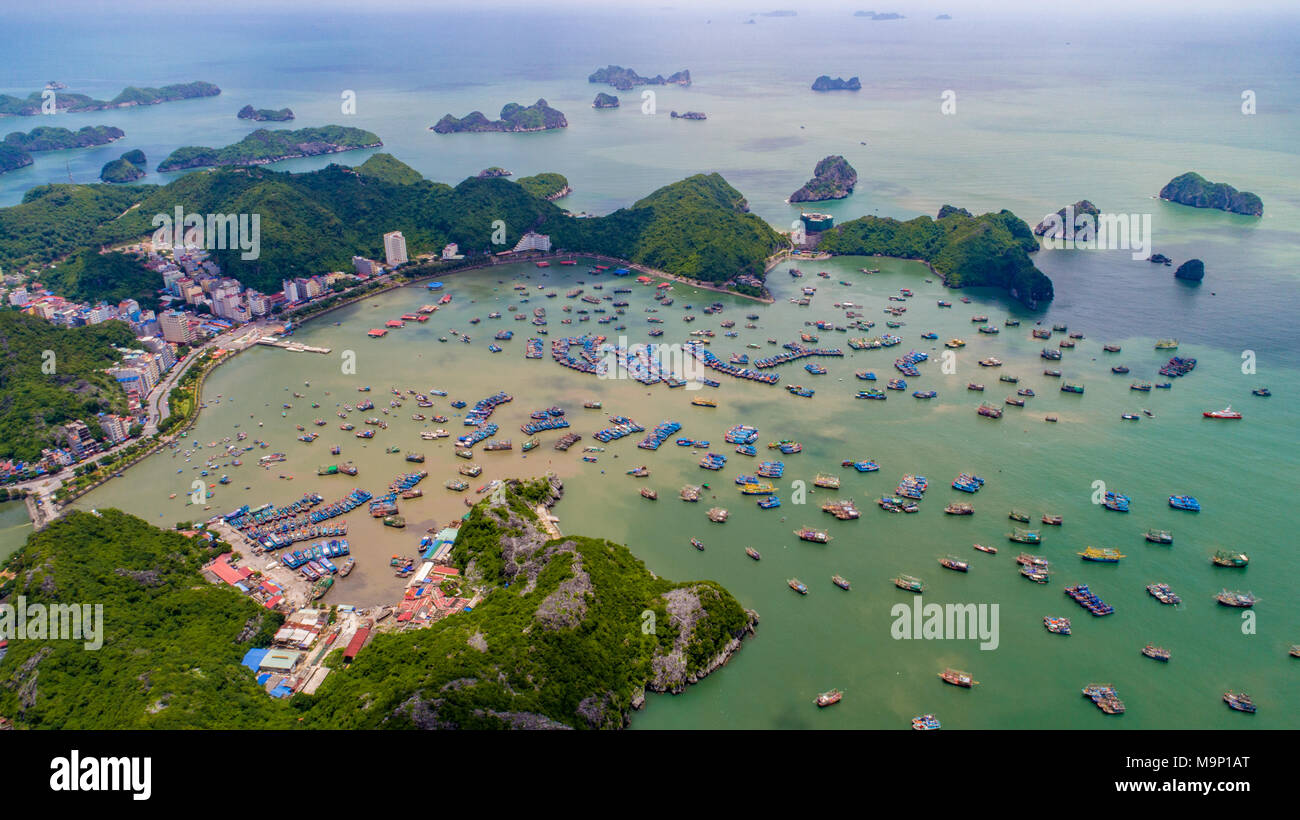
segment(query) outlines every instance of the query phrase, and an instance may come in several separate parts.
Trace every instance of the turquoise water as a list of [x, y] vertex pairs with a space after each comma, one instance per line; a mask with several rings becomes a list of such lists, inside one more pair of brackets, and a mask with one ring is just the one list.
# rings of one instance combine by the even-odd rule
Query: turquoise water
[[[894, 393], [887, 402], [854, 401], [855, 369], [892, 375], [890, 351], [855, 352], [818, 377], [786, 364], [781, 379], [817, 388], [814, 400], [723, 377], [717, 411], [688, 406], [695, 394], [591, 378], [523, 357], [524, 322], [499, 356], [485, 350], [491, 327], [468, 321], [510, 304], [513, 283], [546, 281], [562, 293], [584, 273], [516, 268], [454, 278], [455, 301], [428, 322], [370, 341], [365, 330], [431, 300], [417, 288], [373, 298], [299, 330], [298, 340], [335, 349], [330, 357], [254, 349], [212, 374], [194, 439], [206, 444], [245, 428], [291, 458], [270, 471], [231, 467], [232, 485], [214, 489], [213, 510], [383, 485], [408, 465], [382, 450], [391, 443], [428, 453], [426, 498], [402, 507], [411, 525], [403, 534], [354, 520], [360, 567], [330, 599], [369, 604], [396, 596], [386, 557], [465, 509], [441, 484], [454, 470], [450, 444], [419, 441], [409, 408], [368, 446], [337, 438], [363, 471], [356, 479], [315, 477], [338, 427], [332, 404], [357, 401], [360, 380], [382, 408], [389, 386], [443, 389], [470, 402], [504, 387], [517, 397], [493, 419], [512, 434], [533, 408], [565, 405], [586, 439], [597, 426], [580, 408], [588, 397], [649, 427], [669, 417], [717, 445], [731, 423], [755, 423], [766, 441], [796, 437], [806, 449], [786, 459], [782, 509], [761, 512], [730, 485], [748, 460], [724, 446], [729, 468], [711, 475], [674, 444], [648, 454], [623, 439], [591, 466], [551, 451], [552, 433], [532, 456], [481, 454], [482, 479], [554, 469], [564, 477], [563, 531], [619, 539], [665, 578], [715, 578], [763, 618], [757, 634], [725, 669], [679, 697], [653, 697], [633, 727], [905, 727], [911, 715], [932, 711], [949, 727], [1296, 727], [1292, 644], [1300, 642], [1289, 515], [1295, 484], [1300, 335], [1293, 324], [1300, 216], [1296, 18], [1058, 21], [1004, 17], [874, 24], [824, 12], [742, 26], [743, 16], [715, 12], [475, 13], [356, 18], [188, 18], [178, 9], [174, 22], [202, 26], [204, 38], [156, 38], [147, 27], [113, 27], [114, 58], [104, 56], [102, 22], [90, 14], [62, 25], [57, 50], [38, 36], [46, 21], [18, 16], [3, 92], [24, 94], [54, 77], [100, 97], [126, 86], [206, 79], [224, 88], [219, 98], [61, 117], [56, 125], [117, 124], [128, 138], [104, 148], [39, 156], [34, 167], [0, 177], [0, 204], [40, 182], [93, 179], [103, 162], [137, 146], [155, 163], [180, 144], [226, 145], [250, 130], [233, 116], [241, 105], [294, 108], [298, 127], [336, 122], [375, 130], [391, 152], [432, 179], [453, 183], [492, 164], [523, 174], [559, 170], [575, 188], [564, 207], [604, 213], [688, 174], [719, 170], [772, 225], [786, 229], [799, 210], [783, 202], [825, 154], [844, 153], [862, 179], [851, 198], [822, 206], [841, 220], [869, 213], [909, 218], [950, 203], [978, 212], [1008, 207], [1029, 222], [1083, 197], [1112, 212], [1152, 213], [1155, 251], [1207, 262], [1206, 282], [1191, 287], [1125, 251], [1041, 251], [1035, 263], [1054, 279], [1057, 300], [1035, 315], [991, 292], [964, 306], [915, 263], [845, 258], [801, 265], [819, 294], [808, 309], [787, 303], [797, 284], [778, 269], [770, 307], [678, 287], [663, 340], [713, 326], [718, 355], [796, 339], [806, 320], [844, 321], [833, 302], [856, 301], [882, 333], [887, 296], [911, 287], [902, 345], [932, 352], [921, 331], [968, 340], [951, 376], [929, 363], [915, 386], [940, 391], [931, 403]], [[899, 572], [926, 579], [926, 602], [999, 604], [1000, 647], [982, 652], [970, 641], [893, 641], [890, 607], [912, 599], [888, 583]], [[197, 515], [183, 500], [196, 463], [164, 453], [81, 500], [84, 506], [119, 506], [163, 524]], [[544, 97], [570, 119], [563, 133], [437, 136], [428, 129], [440, 116]], [[613, 62], [653, 75], [691, 68], [693, 87], [658, 89], [658, 115], [643, 116], [632, 93], [618, 111], [592, 111], [588, 72]], [[1184, 208], [1151, 199], [1167, 180], [1189, 168], [1263, 197], [1263, 220]], [[1053, 583], [1038, 587], [1017, 575], [1006, 510], [1064, 514], [1039, 551], [1053, 561]], [[1087, 335], [1056, 367], [1088, 388], [1084, 397], [1062, 395], [1046, 376], [1028, 328], [1041, 319]], [[994, 404], [1012, 391], [973, 362], [993, 354], [1040, 395], [996, 422], [977, 417], [965, 382], [981, 380]], [[864, 513], [858, 522], [837, 522], [817, 509], [827, 492], [790, 505], [789, 482], [833, 471]], [[1157, 381], [1155, 339], [1174, 335], [1200, 366], [1168, 392], [1130, 393], [1130, 380]], [[872, 503], [906, 472], [929, 476], [932, 487], [917, 516], [886, 515]], [[684, 482], [710, 481], [733, 518], [721, 527], [675, 497]], [[1261, 599], [1254, 636], [1211, 597], [1222, 587], [1252, 589]], [[1090, 681], [1116, 684], [1130, 711], [1109, 719], [1077, 694]], [[1118, 612], [1095, 620], [1060, 592], [1070, 582], [1088, 581]], [[681, 324], [681, 305], [717, 299], [742, 335], [726, 340], [713, 316]], [[862, 93], [816, 95], [806, 88], [817, 74], [862, 76]], [[1134, 497], [1132, 514], [1109, 513], [1091, 504], [1094, 480]], [[974, 332], [970, 315], [1021, 316], [1023, 325], [990, 338]], [[475, 45], [504, 19], [528, 41], [506, 51]], [[1261, 706], [1253, 718], [1230, 712], [1218, 698], [1226, 688], [1247, 689]], [[1128, 557], [1118, 565], [1083, 564], [1074, 553], [1088, 545], [1119, 547]], [[1215, 570], [1207, 556], [1227, 546], [1252, 554], [1246, 571]], [[934, 676], [948, 665], [968, 670], [982, 683], [972, 692], [945, 686]], [[647, 295], [638, 289], [627, 316], [631, 341], [645, 340]], [[1186, 603], [1163, 608], [1144, 592], [1149, 582], [1168, 581]], [[799, 542], [789, 533], [804, 524], [830, 529], [836, 540], [824, 547]], [[989, 479], [973, 499], [947, 487], [962, 469]], [[1231, 402], [1248, 415], [1241, 423], [1209, 423], [1199, 413]], [[1196, 494], [1206, 508], [1199, 516], [1167, 508], [1169, 493]], [[304, 446], [291, 425], [328, 419], [321, 442]], [[1046, 634], [1040, 620], [1051, 613], [1074, 620], [1070, 638]], [[810, 699], [835, 685], [848, 693], [835, 710], [816, 710]], [[875, 457], [882, 471], [863, 475], [837, 467], [843, 458]], [[1137, 652], [1148, 640], [1171, 648], [1174, 660], [1160, 666]], [[941, 570], [936, 559], [951, 552], [972, 563], [968, 576]], [[1145, 527], [1172, 528], [1174, 547], [1146, 546]], [[340, 373], [337, 351], [359, 351], [357, 376]], [[546, 303], [552, 339], [562, 334], [560, 298]], [[972, 501], [974, 517], [943, 516], [948, 500]], [[706, 123], [670, 121], [669, 109], [706, 111]], [[339, 116], [341, 90], [357, 91], [358, 114]], [[473, 345], [435, 341], [452, 327], [473, 334]], [[1241, 90], [1257, 92], [1258, 114], [1240, 114]], [[943, 90], [957, 92], [957, 115], [938, 113]], [[288, 171], [322, 167], [325, 158], [282, 163]], [[1142, 406], [1155, 414], [1134, 424], [1118, 418]], [[641, 462], [653, 470], [645, 481], [621, 474]], [[805, 598], [784, 586], [795, 575], [811, 586]], [[1153, 48], [1152, 31], [1189, 48]], [[635, 493], [642, 482], [661, 493], [653, 505]], [[1254, 351], [1257, 373], [1241, 373], [1243, 351]], [[833, 572], [853, 581], [851, 593], [830, 585]], [[972, 551], [972, 542], [997, 544], [996, 557]], [[826, 331], [821, 343], [845, 346], [845, 335]], [[749, 311], [760, 314], [759, 330], [741, 329]], [[1260, 383], [1274, 390], [1268, 401], [1248, 395]], [[1124, 345], [1118, 357], [1100, 353], [1103, 341]], [[14, 118], [10, 129], [47, 123]], [[360, 163], [368, 151], [331, 159]], [[1131, 376], [1108, 372], [1122, 358]]]
[[32, 525], [27, 513], [25, 502], [18, 501], [0, 502], [0, 562], [4, 561], [13, 553], [20, 549], [33, 530]]

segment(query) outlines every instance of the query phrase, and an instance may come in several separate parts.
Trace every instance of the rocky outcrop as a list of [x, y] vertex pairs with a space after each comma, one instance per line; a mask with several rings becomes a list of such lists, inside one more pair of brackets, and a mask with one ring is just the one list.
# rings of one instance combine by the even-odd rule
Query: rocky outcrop
[[1148, 261], [1155, 264], [1163, 264], [1167, 266], [1171, 265], [1172, 259], [1160, 253], [1155, 253], [1150, 256]]
[[600, 109], [619, 108], [619, 97], [603, 92], [599, 92], [595, 97], [592, 106], [593, 108]]
[[513, 174], [506, 169], [497, 166], [493, 166], [480, 171], [477, 175], [478, 178], [508, 177]]
[[789, 203], [812, 202], [846, 198], [852, 193], [858, 180], [856, 170], [841, 155], [830, 155], [819, 161], [814, 170], [814, 177], [789, 197]]
[[1033, 230], [1034, 235], [1052, 238], [1058, 238], [1068, 235], [1073, 235], [1079, 228], [1078, 217], [1082, 214], [1089, 214], [1095, 231], [1097, 217], [1101, 214], [1099, 208], [1087, 200], [1081, 200], [1073, 204], [1065, 207], [1041, 221]]
[[447, 113], [430, 129], [440, 134], [471, 132], [533, 132], [567, 127], [568, 123], [563, 113], [549, 106], [545, 99], [539, 99], [535, 104], [528, 106], [510, 103], [503, 107], [499, 120], [491, 121], [481, 112], [475, 111], [463, 118], [457, 118]]
[[1179, 266], [1176, 270], [1174, 274], [1176, 278], [1187, 281], [1198, 282], [1202, 281], [1205, 274], [1204, 263], [1198, 259], [1190, 259]]
[[247, 119], [255, 121], [272, 121], [276, 122], [289, 121], [295, 119], [294, 113], [288, 107], [277, 110], [265, 109], [256, 109], [250, 104], [241, 108], [236, 116], [240, 119]]
[[702, 112], [688, 111], [680, 114], [676, 111], [671, 111], [670, 116], [674, 119], [701, 120], [706, 120], [707, 116]]
[[969, 218], [973, 218], [973, 214], [965, 208], [945, 204], [939, 209], [936, 219], [943, 219], [948, 216], [957, 215], [963, 216]]
[[1213, 183], [1194, 172], [1187, 172], [1173, 179], [1162, 188], [1159, 194], [1160, 199], [1194, 207], [1216, 209], [1244, 215], [1262, 216], [1263, 207], [1261, 199], [1256, 194], [1238, 190], [1226, 183]]
[[610, 65], [604, 68], [598, 69], [589, 76], [588, 81], [592, 83], [609, 84], [619, 90], [627, 91], [639, 85], [674, 85], [687, 86], [691, 85], [691, 78], [689, 70], [685, 69], [672, 74], [666, 78], [659, 74], [652, 78], [639, 75], [635, 70], [615, 65]]
[[843, 78], [837, 77], [833, 79], [828, 75], [821, 75], [815, 80], [811, 86], [812, 90], [821, 92], [826, 91], [846, 90], [851, 91], [857, 91], [861, 89], [861, 84], [859, 78], [855, 76], [846, 81]]

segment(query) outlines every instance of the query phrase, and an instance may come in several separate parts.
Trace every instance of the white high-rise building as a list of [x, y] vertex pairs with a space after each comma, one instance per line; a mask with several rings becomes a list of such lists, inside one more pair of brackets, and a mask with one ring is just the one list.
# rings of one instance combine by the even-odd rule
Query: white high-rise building
[[529, 231], [522, 236], [512, 251], [517, 252], [532, 250], [537, 250], [545, 252], [550, 251], [551, 245], [549, 235], [545, 235], [539, 234]]
[[405, 239], [402, 233], [397, 230], [384, 235], [383, 239], [387, 265], [392, 267], [406, 263], [408, 259]]

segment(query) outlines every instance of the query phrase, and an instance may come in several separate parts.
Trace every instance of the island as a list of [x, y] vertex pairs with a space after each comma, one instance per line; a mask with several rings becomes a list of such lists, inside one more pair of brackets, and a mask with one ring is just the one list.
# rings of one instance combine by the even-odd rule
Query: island
[[813, 83], [811, 87], [813, 91], [835, 91], [840, 90], [857, 91], [861, 89], [861, 84], [859, 78], [855, 76], [846, 81], [842, 78], [838, 77], [833, 79], [828, 75], [820, 75]]
[[261, 165], [287, 159], [321, 155], [366, 148], [380, 147], [383, 143], [375, 133], [356, 128], [330, 125], [324, 127], [274, 131], [262, 129], [253, 132], [239, 142], [220, 149], [196, 146], [182, 147], [173, 152], [158, 165], [157, 170], [163, 172], [205, 167], [234, 165], [238, 166]]
[[635, 70], [614, 65], [610, 65], [602, 69], [598, 69], [589, 76], [588, 82], [613, 85], [618, 90], [627, 91], [638, 85], [673, 85], [688, 86], [692, 83], [689, 70], [678, 71], [665, 78], [661, 75], [650, 78], [639, 75]]
[[1049, 238], [1055, 239], [1074, 234], [1082, 228], [1077, 221], [1080, 214], [1087, 214], [1091, 217], [1094, 234], [1100, 212], [1099, 208], [1087, 200], [1081, 200], [1071, 205], [1060, 209], [1054, 215], [1050, 215], [1038, 224], [1032, 232], [1037, 236], [1044, 236], [1050, 234]]
[[520, 178], [516, 183], [533, 195], [549, 201], [554, 201], [570, 194], [572, 190], [565, 175], [557, 173], [544, 173], [533, 176]]
[[[241, 660], [250, 649], [268, 647], [285, 619], [227, 585], [207, 582], [201, 570], [229, 546], [156, 526], [116, 509], [70, 512], [33, 536], [12, 563], [4, 592], [45, 606], [103, 599], [104, 653], [86, 652], [79, 642], [38, 638], [10, 642], [7, 664], [13, 685], [0, 687], [0, 711], [18, 728], [219, 728], [244, 725], [268, 729], [618, 729], [628, 726], [634, 710], [646, 708], [648, 692], [682, 693], [709, 674], [718, 674], [758, 626], [758, 617], [714, 580], [673, 582], [652, 572], [625, 545], [579, 535], [552, 536], [540, 517], [563, 493], [559, 479], [506, 480], [502, 491], [480, 500], [463, 519], [450, 558], [459, 573], [451, 584], [462, 597], [475, 597], [474, 608], [419, 629], [396, 631], [380, 626], [351, 664], [336, 663], [315, 694], [281, 700], [269, 696]], [[121, 594], [102, 594], [106, 582]], [[264, 562], [244, 560], [254, 571]]]
[[1203, 280], [1205, 273], [1204, 264], [1202, 260], [1198, 259], [1189, 259], [1178, 267], [1173, 275], [1178, 279], [1195, 282], [1199, 282]]
[[788, 201], [792, 203], [821, 201], [846, 198], [851, 194], [858, 180], [857, 172], [842, 155], [830, 155], [819, 161], [815, 167], [813, 177], [789, 197]]
[[256, 109], [250, 104], [241, 108], [236, 116], [240, 119], [247, 119], [255, 121], [273, 121], [280, 122], [294, 120], [296, 115], [288, 107], [277, 110], [267, 109]]
[[114, 126], [85, 126], [76, 131], [58, 127], [37, 127], [26, 133], [17, 131], [9, 133], [4, 139], [4, 145], [15, 149], [33, 152], [47, 151], [96, 146], [110, 143], [125, 136], [125, 132]]
[[706, 120], [707, 116], [702, 112], [688, 111], [680, 114], [675, 110], [670, 112], [670, 117], [674, 119], [701, 120]]
[[480, 171], [477, 177], [480, 178], [507, 177], [513, 173], [499, 166], [493, 166]]
[[133, 182], [145, 176], [146, 157], [142, 151], [137, 149], [123, 153], [120, 158], [104, 165], [100, 174], [100, 180], [109, 183], [128, 183]]
[[1263, 209], [1262, 200], [1256, 194], [1238, 190], [1226, 183], [1213, 183], [1194, 172], [1188, 172], [1174, 178], [1162, 188], [1158, 196], [1163, 200], [1199, 208], [1216, 209], [1239, 214], [1261, 217]]
[[514, 133], [543, 131], [568, 127], [568, 123], [563, 113], [549, 106], [545, 99], [540, 99], [534, 104], [526, 107], [515, 103], [509, 103], [502, 108], [499, 121], [490, 121], [481, 111], [474, 111], [465, 117], [459, 119], [450, 114], [445, 115], [430, 129], [440, 134], [491, 132], [505, 132]]
[[853, 16], [860, 18], [864, 18], [876, 21], [898, 20], [905, 19], [904, 15], [892, 12], [880, 13], [873, 11], [856, 11]]
[[[220, 95], [220, 89], [212, 83], [197, 81], [189, 83], [170, 85], [159, 88], [128, 87], [111, 100], [97, 100], [82, 94], [59, 93], [54, 96], [55, 109], [60, 112], [69, 113], [123, 108]], [[42, 115], [45, 102], [41, 92], [34, 92], [26, 98], [20, 98], [9, 95], [0, 95], [0, 115], [25, 116]]]
[[1008, 210], [973, 216], [963, 209], [945, 206], [936, 220], [923, 216], [904, 222], [892, 218], [868, 216], [840, 224], [820, 234], [817, 250], [839, 255], [876, 255], [924, 261], [949, 287], [980, 286], [1000, 287], [1033, 309], [1054, 296], [1052, 280], [1035, 267], [1028, 254], [1038, 249], [1038, 243], [1027, 224]]
[[34, 163], [34, 159], [27, 152], [0, 144], [0, 174], [30, 166]]
[[599, 92], [595, 97], [592, 107], [598, 109], [618, 108], [620, 103], [618, 97], [604, 92]]
[[1154, 253], [1149, 257], [1148, 261], [1154, 264], [1163, 264], [1167, 266], [1171, 266], [1172, 259], [1160, 253]]

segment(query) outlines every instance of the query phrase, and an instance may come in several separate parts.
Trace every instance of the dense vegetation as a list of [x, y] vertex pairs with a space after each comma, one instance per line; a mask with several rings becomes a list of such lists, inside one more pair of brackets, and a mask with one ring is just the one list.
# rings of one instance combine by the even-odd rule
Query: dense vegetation
[[10, 132], [4, 139], [4, 144], [10, 147], [31, 152], [58, 150], [103, 145], [124, 137], [125, 133], [118, 127], [102, 126], [85, 126], [77, 131], [59, 127], [37, 127], [26, 133], [19, 131]]
[[174, 151], [158, 165], [158, 170], [164, 172], [202, 167], [263, 164], [287, 158], [317, 155], [382, 145], [380, 138], [372, 132], [345, 126], [330, 125], [321, 127], [292, 130], [276, 130], [258, 129], [236, 143], [220, 149], [187, 145]]
[[563, 113], [549, 106], [544, 98], [530, 106], [523, 106], [517, 103], [508, 103], [502, 108], [499, 121], [490, 121], [481, 111], [474, 111], [462, 119], [449, 114], [444, 115], [432, 128], [436, 133], [442, 134], [466, 132], [518, 132], [547, 130], [567, 127], [567, 121]]
[[593, 101], [593, 108], [601, 109], [614, 108], [619, 107], [619, 97], [608, 94], [604, 92], [598, 92]]
[[964, 210], [945, 206], [937, 220], [923, 216], [904, 222], [889, 218], [866, 216], [839, 225], [823, 233], [817, 249], [837, 254], [878, 255], [927, 261], [950, 287], [988, 286], [1005, 288], [1015, 297], [1032, 306], [1053, 299], [1052, 281], [1035, 267], [1028, 254], [1039, 247], [1026, 223], [1008, 211], [972, 216]]
[[[335, 165], [310, 173], [290, 174], [259, 167], [187, 174], [164, 186], [43, 186], [29, 191], [22, 204], [0, 210], [0, 266], [45, 261], [86, 248], [135, 241], [153, 232], [152, 216], [172, 213], [178, 204], [188, 213], [260, 213], [261, 253], [257, 260], [242, 260], [238, 250], [213, 252], [222, 269], [251, 287], [274, 293], [284, 278], [349, 268], [352, 255], [381, 256], [383, 233], [402, 230], [412, 257], [455, 242], [470, 256], [508, 249], [529, 229], [552, 234], [554, 247], [620, 257], [682, 275], [720, 283], [742, 272], [762, 276], [764, 259], [785, 241], [760, 218], [747, 213], [745, 199], [719, 175], [698, 175], [664, 187], [629, 207], [603, 217], [576, 219], [527, 189], [549, 190], [564, 177], [544, 173], [518, 183], [502, 178], [470, 178], [454, 187], [421, 179], [420, 174], [387, 155], [377, 155], [355, 169]], [[506, 224], [504, 244], [493, 244], [493, 223], [499, 219]]]
[[248, 119], [256, 121], [289, 121], [295, 118], [294, 113], [288, 107], [277, 110], [269, 109], [254, 109], [252, 105], [245, 105], [237, 114], [238, 119]]
[[1194, 172], [1187, 172], [1173, 179], [1163, 187], [1159, 194], [1161, 199], [1195, 207], [1218, 209], [1245, 215], [1262, 216], [1263, 205], [1260, 197], [1251, 192], [1239, 191], [1227, 183], [1213, 183]]
[[412, 728], [616, 728], [624, 725], [636, 699], [647, 689], [680, 691], [750, 628], [751, 618], [727, 591], [710, 581], [679, 584], [655, 577], [622, 545], [578, 536], [547, 541], [530, 506], [552, 498], [550, 484], [543, 480], [508, 486], [504, 499], [479, 503], [462, 527], [454, 556], [467, 577], [489, 594], [473, 611], [452, 616], [425, 629], [377, 635], [350, 666], [342, 670], [337, 650], [328, 661], [335, 670], [314, 696], [298, 694], [287, 705], [266, 695], [239, 661], [249, 648], [266, 645], [282, 621], [226, 586], [206, 583], [197, 570], [217, 552], [204, 541], [161, 530], [118, 510], [72, 514], [33, 536], [8, 565], [16, 577], [0, 593], [24, 596], [29, 604], [103, 603], [104, 647], [87, 652], [78, 640], [15, 640], [0, 665], [0, 713], [21, 728]]
[[0, 458], [38, 459], [42, 448], [56, 444], [55, 426], [81, 417], [97, 437], [103, 435], [93, 417], [99, 411], [125, 412], [126, 397], [114, 378], [101, 371], [119, 357], [113, 346], [136, 347], [130, 326], [115, 320], [87, 327], [67, 329], [55, 326], [42, 319], [7, 310], [0, 312]]
[[[86, 95], [59, 91], [54, 98], [55, 109], [60, 112], [91, 111], [152, 104], [221, 94], [220, 89], [211, 83], [197, 81], [189, 83], [169, 85], [159, 88], [127, 87], [110, 101], [94, 99]], [[44, 100], [41, 92], [34, 92], [26, 98], [0, 94], [0, 115], [13, 115], [28, 116], [41, 114]]]
[[142, 164], [137, 165], [124, 155], [118, 159], [111, 161], [102, 167], [100, 175], [101, 180], [108, 183], [121, 184], [133, 182], [145, 176], [145, 170]]
[[207, 583], [197, 569], [215, 554], [205, 540], [163, 531], [115, 509], [96, 514], [74, 512], [32, 536], [9, 568], [17, 570], [12, 592], [25, 597], [28, 604], [103, 604], [103, 648], [85, 651], [82, 640], [13, 640], [0, 666], [0, 713], [20, 727], [52, 729], [283, 728], [289, 724], [289, 709], [263, 692], [240, 660], [249, 648], [266, 645], [283, 620], [229, 587]]
[[550, 200], [558, 197], [569, 189], [569, 184], [567, 179], [564, 175], [556, 173], [543, 173], [532, 176], [520, 178], [515, 182], [536, 197]]
[[22, 150], [3, 145], [0, 145], [0, 174], [10, 171], [16, 170], [20, 168], [32, 165], [34, 161], [30, 154]]
[[814, 170], [814, 177], [788, 198], [791, 203], [808, 202], [845, 198], [851, 194], [859, 179], [856, 171], [842, 155], [830, 155], [818, 162]]
[[125, 299], [135, 299], [144, 309], [155, 309], [157, 305], [157, 291], [163, 286], [160, 275], [144, 267], [143, 260], [137, 256], [119, 252], [100, 253], [94, 250], [85, 250], [41, 274], [41, 281], [49, 290], [71, 300], [93, 304], [102, 301], [115, 304]]
[[615, 65], [609, 65], [593, 72], [588, 79], [589, 83], [609, 84], [620, 90], [627, 91], [638, 85], [653, 85], [676, 84], [686, 86], [692, 84], [689, 70], [677, 71], [665, 79], [661, 74], [654, 77], [644, 77], [638, 74], [635, 70]]
[[[748, 615], [727, 592], [714, 582], [679, 584], [655, 577], [621, 544], [575, 536], [549, 541], [537, 531], [532, 505], [548, 485], [542, 480], [508, 490], [505, 503], [479, 503], [460, 530], [453, 559], [482, 584], [496, 588], [472, 612], [447, 619], [426, 630], [378, 636], [344, 673], [330, 676], [314, 698], [295, 698], [308, 726], [355, 728], [616, 728], [624, 725], [635, 697], [648, 686], [684, 687], [684, 676], [701, 670], [747, 628]], [[670, 597], [698, 604], [686, 628], [669, 613]], [[644, 629], [647, 611], [654, 613], [653, 630]], [[683, 673], [664, 673], [665, 666]]]

